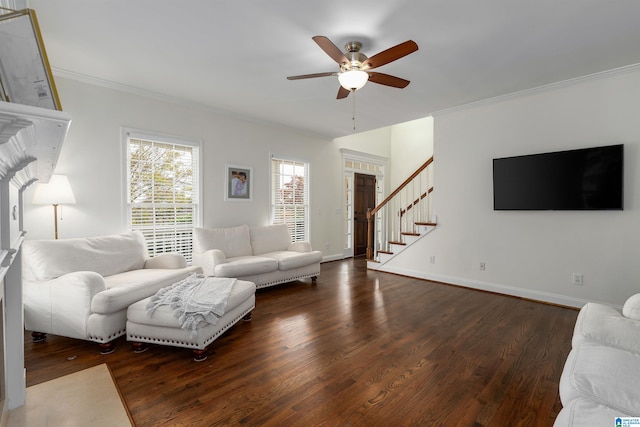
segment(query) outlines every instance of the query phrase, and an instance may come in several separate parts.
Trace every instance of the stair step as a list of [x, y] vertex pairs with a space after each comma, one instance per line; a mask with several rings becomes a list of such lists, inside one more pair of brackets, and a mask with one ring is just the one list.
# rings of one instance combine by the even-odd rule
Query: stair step
[[437, 224], [438, 223], [430, 222], [416, 222], [415, 225], [424, 226], [436, 226]]
[[394, 254], [390, 252], [386, 252], [378, 251], [378, 261], [382, 264], [386, 263], [388, 261], [395, 256], [394, 255]]
[[401, 235], [406, 236], [420, 236], [420, 233], [412, 232], [401, 232]]
[[403, 233], [403, 240], [406, 244], [407, 246], [412, 244], [418, 240], [420, 239], [421, 235], [420, 233]]
[[404, 246], [406, 245], [406, 243], [397, 241], [390, 241], [387, 243], [392, 244]]

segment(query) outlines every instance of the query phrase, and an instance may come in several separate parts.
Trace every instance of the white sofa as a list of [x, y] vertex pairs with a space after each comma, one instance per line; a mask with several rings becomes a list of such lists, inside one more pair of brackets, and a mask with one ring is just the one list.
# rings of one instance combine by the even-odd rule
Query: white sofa
[[204, 274], [210, 276], [235, 278], [255, 283], [257, 288], [261, 288], [310, 277], [315, 281], [320, 272], [320, 262], [322, 258], [322, 252], [313, 250], [309, 242], [292, 242], [286, 223], [277, 225], [257, 226], [250, 227], [246, 225], [222, 228], [194, 228], [193, 237], [193, 264], [201, 267]]
[[176, 253], [164, 254], [151, 258], [148, 255], [146, 242], [141, 232], [133, 231], [127, 233], [95, 237], [58, 240], [26, 240], [23, 245], [23, 291], [25, 322], [25, 329], [33, 332], [34, 341], [43, 341], [47, 333], [98, 342], [104, 354], [113, 351], [113, 339], [125, 334], [127, 308], [132, 304], [156, 293], [160, 288], [176, 283], [194, 272], [201, 272], [200, 267], [188, 267], [184, 257]]
[[588, 303], [580, 310], [576, 323], [572, 340], [572, 348], [567, 358], [560, 380], [560, 396], [563, 407], [555, 421], [554, 426], [597, 426], [618, 425], [613, 421], [619, 417], [640, 417], [640, 338], [640, 294], [636, 294], [626, 301], [621, 312], [613, 307], [596, 303]]

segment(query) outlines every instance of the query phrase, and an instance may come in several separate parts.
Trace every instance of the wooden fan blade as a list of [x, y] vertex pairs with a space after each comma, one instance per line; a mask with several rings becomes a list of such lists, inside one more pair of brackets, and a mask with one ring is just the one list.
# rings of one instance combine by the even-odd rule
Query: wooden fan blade
[[350, 93], [350, 91], [342, 86], [340, 86], [339, 89], [336, 100], [337, 99], [343, 99], [347, 97]]
[[368, 72], [369, 76], [369, 81], [380, 84], [397, 88], [405, 88], [411, 81], [404, 79], [394, 76], [382, 73], [376, 72]]
[[418, 50], [418, 45], [412, 39], [397, 45], [379, 53], [369, 58], [363, 62], [362, 67], [363, 70], [376, 68], [396, 60], [412, 53]]
[[336, 62], [340, 65], [344, 63], [348, 63], [349, 61], [341, 50], [326, 37], [324, 36], [315, 36], [311, 38], [318, 44], [320, 48]]
[[304, 79], [321, 77], [334, 76], [338, 74], [339, 73], [333, 72], [324, 72], [320, 73], [317, 73], [301, 75], [292, 76], [288, 76], [287, 79], [289, 80], [293, 80]]

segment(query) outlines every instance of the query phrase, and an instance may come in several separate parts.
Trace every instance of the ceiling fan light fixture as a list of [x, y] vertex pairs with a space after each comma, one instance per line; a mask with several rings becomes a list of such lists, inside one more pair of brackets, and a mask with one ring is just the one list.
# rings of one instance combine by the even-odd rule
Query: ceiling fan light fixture
[[353, 91], [357, 90], [361, 88], [365, 85], [368, 80], [369, 76], [367, 72], [359, 70], [349, 70], [343, 72], [339, 74], [338, 79], [341, 86], [348, 90]]

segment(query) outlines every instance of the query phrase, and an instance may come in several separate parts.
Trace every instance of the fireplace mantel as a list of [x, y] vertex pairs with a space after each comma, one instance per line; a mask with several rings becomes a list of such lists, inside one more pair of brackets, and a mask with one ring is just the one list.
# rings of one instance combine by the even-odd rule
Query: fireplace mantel
[[26, 385], [24, 363], [24, 330], [22, 296], [21, 247], [25, 232], [23, 225], [23, 191], [36, 181], [48, 182], [55, 168], [61, 147], [70, 125], [71, 117], [65, 112], [4, 102], [0, 102], [0, 303], [0, 331], [4, 326], [4, 334], [1, 344], [3, 350], [1, 355], [3, 370], [0, 374], [0, 404], [3, 418], [7, 411], [21, 406], [25, 403]]

